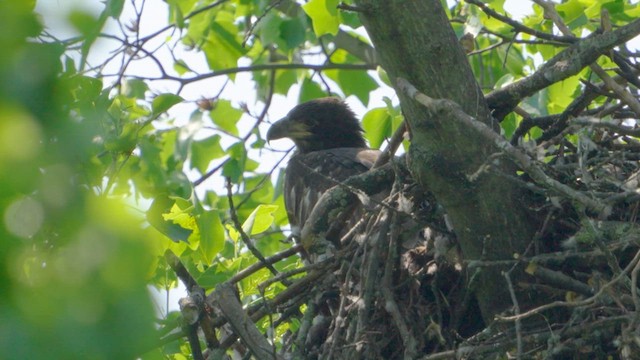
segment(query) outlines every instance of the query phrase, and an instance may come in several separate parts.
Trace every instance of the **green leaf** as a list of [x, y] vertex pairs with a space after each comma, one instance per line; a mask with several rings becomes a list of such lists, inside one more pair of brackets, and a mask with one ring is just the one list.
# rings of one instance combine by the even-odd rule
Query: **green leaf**
[[173, 66], [174, 70], [180, 75], [183, 75], [188, 72], [192, 72], [192, 71], [184, 60], [178, 59], [174, 62]]
[[105, 5], [105, 10], [108, 16], [113, 17], [111, 18], [117, 19], [119, 18], [122, 12], [124, 5], [124, 0], [107, 0], [106, 4]]
[[171, 221], [167, 221], [162, 215], [170, 211], [175, 202], [166, 195], [160, 195], [155, 198], [146, 214], [146, 219], [153, 227], [173, 241], [176, 242], [186, 242], [188, 238], [192, 233], [192, 230], [186, 229], [179, 225]]
[[154, 116], [156, 116], [167, 111], [173, 106], [183, 101], [183, 98], [177, 95], [169, 93], [164, 93], [166, 94], [161, 94], [155, 97], [152, 102], [152, 112]]
[[243, 113], [241, 110], [232, 107], [230, 101], [226, 100], [219, 100], [211, 111], [209, 115], [212, 121], [222, 129], [234, 135], [238, 136], [238, 131], [236, 125], [238, 121], [241, 117]]
[[[243, 232], [249, 236], [260, 234], [270, 228], [274, 221], [274, 212], [278, 209], [278, 205], [266, 205], [262, 204], [257, 206], [247, 218], [242, 225]], [[227, 229], [232, 240], [236, 242], [241, 234], [231, 226], [227, 226]]]
[[362, 121], [362, 125], [366, 135], [372, 148], [379, 148], [385, 139], [391, 137], [391, 118], [386, 107], [381, 107], [379, 108], [375, 108], [367, 112], [364, 116]]
[[300, 19], [294, 18], [295, 19], [284, 20], [279, 26], [280, 33], [280, 37], [285, 43], [288, 48], [291, 49], [295, 48], [305, 42], [305, 38], [306, 30]]
[[303, 80], [299, 96], [299, 103], [303, 103], [314, 99], [326, 96], [326, 93], [322, 89], [319, 84], [318, 84], [307, 77]]
[[258, 205], [245, 221], [242, 226], [245, 233], [251, 236], [262, 233], [263, 232], [270, 228], [274, 220], [273, 213], [277, 210], [278, 206], [274, 205]]
[[125, 96], [140, 99], [145, 99], [145, 94], [149, 89], [148, 85], [143, 80], [135, 79], [129, 79], [124, 82], [123, 91]]
[[88, 37], [95, 38], [101, 27], [98, 20], [91, 14], [83, 11], [77, 10], [73, 10], [69, 15], [69, 21], [84, 37]]
[[222, 171], [223, 176], [228, 178], [234, 183], [238, 183], [244, 171], [244, 167], [241, 161], [234, 159], [229, 159], [224, 165]]
[[89, 104], [94, 103], [100, 94], [102, 90], [102, 81], [93, 77], [86, 76], [82, 76], [78, 75], [71, 78], [72, 85], [72, 91], [75, 98], [78, 102], [80, 106], [85, 106]]
[[338, 5], [339, 0], [312, 0], [302, 6], [303, 9], [312, 20], [312, 23], [315, 34], [319, 37], [325, 34], [329, 34], [336, 35], [338, 31], [340, 22], [336, 6]]
[[225, 236], [224, 235], [224, 229], [217, 211], [205, 211], [197, 217], [196, 221], [200, 232], [200, 249], [207, 263], [212, 263], [216, 255], [223, 249]]
[[330, 78], [338, 83], [346, 96], [354, 95], [366, 106], [368, 105], [370, 92], [378, 88], [378, 85], [366, 72], [362, 71], [335, 70], [326, 72]]
[[213, 136], [197, 141], [193, 141], [191, 144], [191, 167], [198, 169], [201, 174], [206, 173], [209, 163], [214, 159], [220, 158], [225, 155], [225, 153], [220, 144], [221, 135], [213, 135]]
[[515, 131], [517, 127], [518, 124], [515, 113], [509, 113], [500, 124], [501, 128], [502, 128], [504, 133], [503, 134], [505, 138], [510, 139]]
[[573, 30], [585, 24], [589, 21], [585, 15], [585, 7], [580, 0], [570, 0], [564, 3], [556, 5], [556, 9], [570, 29]]
[[241, 179], [242, 175], [245, 170], [245, 165], [247, 160], [246, 151], [245, 147], [243, 142], [237, 142], [227, 149], [227, 153], [230, 157], [225, 164], [222, 172], [223, 176], [230, 178], [232, 182], [236, 183]]
[[390, 87], [393, 87], [386, 71], [381, 66], [377, 66], [376, 70], [379, 77], [381, 81], [385, 84]]
[[574, 94], [580, 85], [579, 78], [580, 80], [580, 75], [576, 75], [555, 83], [547, 88], [548, 92], [548, 104], [547, 104], [549, 113], [553, 114], [562, 112], [570, 104], [574, 98]]
[[286, 95], [292, 86], [296, 83], [298, 79], [297, 75], [297, 71], [292, 70], [290, 71], [281, 71], [277, 73], [275, 83], [275, 92], [277, 93]]
[[[237, 26], [234, 22], [235, 19], [232, 14], [220, 11], [216, 15], [214, 21], [209, 23], [210, 30], [202, 48], [205, 53], [206, 58], [210, 68], [215, 70], [229, 68], [237, 66], [237, 60], [247, 52], [242, 46], [242, 39], [238, 37], [239, 31]], [[229, 75], [232, 79], [235, 77]]]
[[262, 43], [267, 45], [276, 43], [280, 38], [280, 32], [279, 28], [283, 20], [273, 12], [269, 12], [266, 16], [263, 17], [256, 28], [256, 30], [260, 37], [260, 40]]

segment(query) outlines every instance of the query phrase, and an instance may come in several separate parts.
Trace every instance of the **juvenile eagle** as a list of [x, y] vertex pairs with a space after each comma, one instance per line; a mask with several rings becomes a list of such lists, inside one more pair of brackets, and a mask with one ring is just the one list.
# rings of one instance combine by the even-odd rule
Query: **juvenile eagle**
[[[283, 138], [289, 138], [295, 143], [296, 149], [289, 161], [285, 171], [284, 200], [293, 236], [298, 236], [316, 204], [323, 193], [354, 175], [360, 174], [371, 168], [380, 154], [378, 150], [368, 149], [359, 121], [346, 103], [339, 99], [330, 97], [313, 100], [296, 106], [282, 119], [272, 124], [267, 134], [267, 141]], [[337, 245], [341, 239], [329, 239]]]

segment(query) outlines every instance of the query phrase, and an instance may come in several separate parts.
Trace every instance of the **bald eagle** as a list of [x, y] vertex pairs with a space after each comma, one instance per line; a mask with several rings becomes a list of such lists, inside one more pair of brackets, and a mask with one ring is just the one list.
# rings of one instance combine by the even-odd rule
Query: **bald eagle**
[[[285, 170], [284, 195], [285, 204], [293, 236], [299, 236], [314, 207], [323, 193], [352, 176], [365, 172], [371, 168], [380, 154], [380, 151], [368, 148], [359, 121], [347, 104], [338, 98], [329, 97], [313, 100], [296, 106], [282, 119], [272, 124], [267, 134], [267, 141], [283, 138], [290, 138], [297, 148], [289, 161]], [[334, 244], [339, 245], [340, 238], [328, 238]], [[345, 231], [338, 230], [332, 236], [337, 237]], [[342, 224], [341, 229], [349, 226]]]

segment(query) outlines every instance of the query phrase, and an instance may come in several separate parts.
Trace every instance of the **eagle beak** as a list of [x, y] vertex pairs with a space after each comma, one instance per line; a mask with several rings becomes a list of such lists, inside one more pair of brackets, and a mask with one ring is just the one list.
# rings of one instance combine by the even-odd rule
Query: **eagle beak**
[[287, 116], [272, 124], [267, 133], [266, 139], [268, 142], [272, 140], [280, 139], [289, 136], [289, 129], [291, 126], [291, 119]]
[[279, 120], [272, 124], [267, 133], [266, 140], [269, 141], [284, 138], [289, 138], [293, 140], [301, 140], [307, 137], [312, 134], [307, 130], [306, 125], [300, 122], [292, 120], [289, 116], [285, 116], [285, 117]]

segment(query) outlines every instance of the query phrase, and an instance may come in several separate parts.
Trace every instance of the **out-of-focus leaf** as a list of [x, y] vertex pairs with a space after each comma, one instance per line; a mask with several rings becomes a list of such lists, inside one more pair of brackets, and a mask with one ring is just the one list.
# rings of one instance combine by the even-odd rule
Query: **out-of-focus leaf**
[[105, 10], [107, 15], [115, 19], [119, 18], [122, 12], [124, 5], [124, 0], [107, 0], [105, 4]]
[[379, 77], [382, 82], [388, 86], [392, 87], [394, 85], [392, 85], [387, 73], [381, 66], [377, 66], [376, 70]]
[[312, 20], [313, 27], [315, 34], [319, 37], [327, 33], [333, 35], [337, 34], [340, 22], [337, 10], [337, 7], [339, 0], [311, 0], [302, 6], [303, 9]]
[[306, 30], [304, 26], [299, 18], [293, 18], [295, 19], [284, 20], [279, 26], [280, 33], [280, 37], [284, 42], [289, 49], [292, 49], [302, 44], [305, 40], [305, 34]]
[[366, 106], [368, 105], [370, 92], [376, 89], [378, 85], [366, 72], [338, 70], [336, 72], [337, 76], [331, 78], [340, 85], [343, 91], [346, 96], [354, 95]]
[[165, 112], [175, 105], [183, 101], [183, 98], [178, 95], [173, 94], [169, 93], [165, 93], [157, 96], [153, 99], [152, 104], [152, 109], [153, 115], [158, 115]]
[[245, 169], [245, 165], [247, 160], [247, 155], [245, 147], [243, 142], [237, 142], [231, 146], [227, 149], [227, 153], [230, 157], [225, 164], [222, 172], [223, 176], [230, 178], [231, 182], [237, 183], [240, 179]]
[[[206, 58], [210, 68], [215, 70], [229, 68], [237, 66], [238, 59], [246, 53], [246, 49], [241, 46], [242, 39], [238, 35], [239, 31], [236, 24], [234, 23], [235, 19], [232, 14], [224, 11], [216, 12], [215, 21], [206, 24], [211, 31], [208, 32], [207, 41], [202, 45], [202, 49], [205, 53]], [[234, 75], [228, 75], [233, 79]]]
[[278, 72], [276, 76], [275, 87], [275, 92], [277, 93], [286, 95], [291, 88], [297, 81], [297, 71], [291, 70], [293, 71], [282, 71]]
[[225, 155], [225, 153], [220, 144], [221, 136], [217, 134], [202, 140], [194, 141], [191, 144], [191, 162], [192, 168], [195, 168], [199, 170], [201, 174], [205, 173], [211, 160], [219, 158]]
[[149, 89], [147, 83], [141, 80], [137, 79], [129, 79], [124, 82], [123, 91], [125, 96], [140, 99], [145, 99], [145, 94]]
[[299, 103], [307, 102], [307, 101], [326, 96], [327, 94], [321, 89], [320, 85], [314, 82], [310, 78], [305, 78], [302, 83], [300, 92], [299, 97]]
[[211, 111], [209, 115], [212, 121], [222, 129], [234, 135], [238, 136], [238, 130], [236, 125], [238, 121], [241, 117], [243, 113], [241, 110], [232, 107], [231, 103], [227, 100], [219, 100]]

